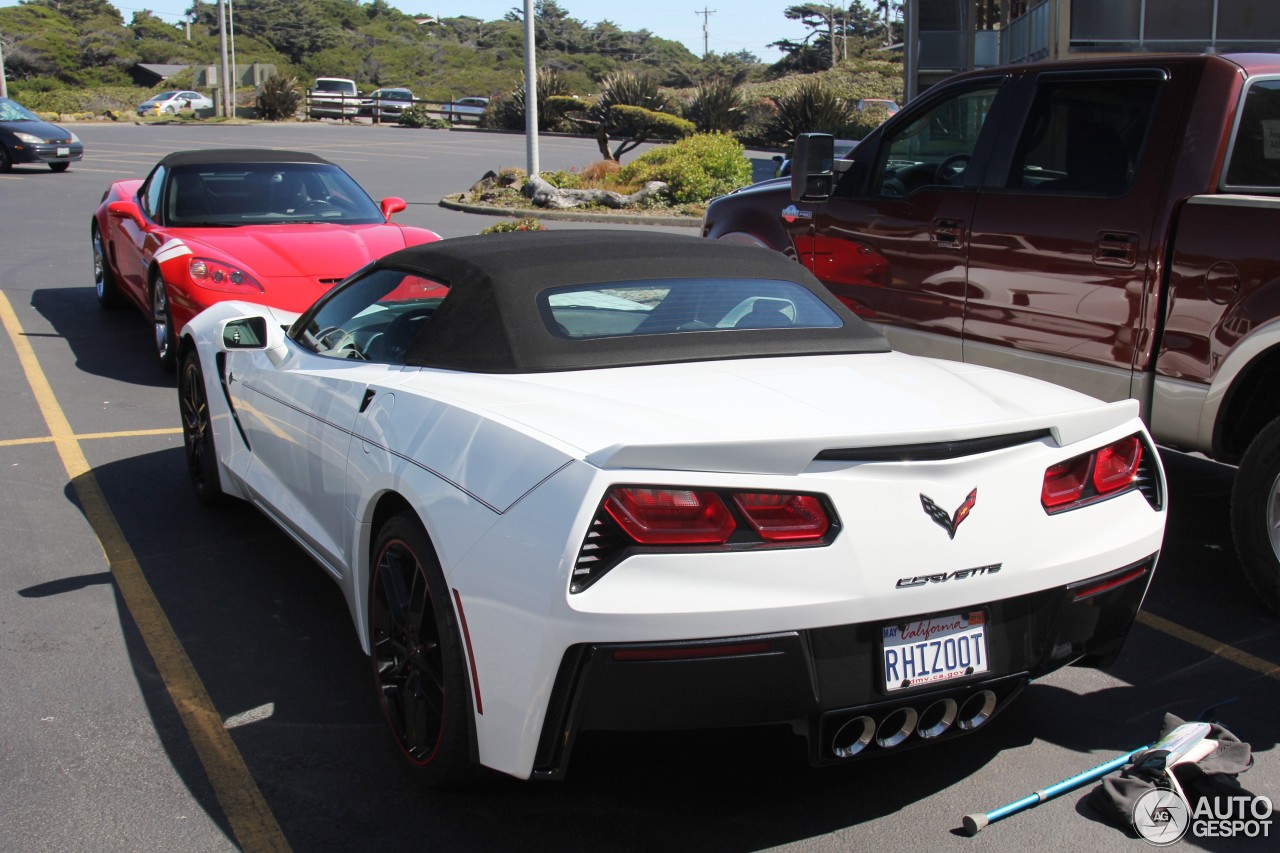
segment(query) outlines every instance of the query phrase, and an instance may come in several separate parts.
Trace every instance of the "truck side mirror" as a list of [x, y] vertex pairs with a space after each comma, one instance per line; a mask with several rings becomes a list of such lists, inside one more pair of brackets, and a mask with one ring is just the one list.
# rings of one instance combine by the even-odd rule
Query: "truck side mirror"
[[825, 201], [830, 197], [834, 184], [834, 137], [829, 134], [808, 133], [799, 135], [795, 142], [791, 165], [791, 201]]

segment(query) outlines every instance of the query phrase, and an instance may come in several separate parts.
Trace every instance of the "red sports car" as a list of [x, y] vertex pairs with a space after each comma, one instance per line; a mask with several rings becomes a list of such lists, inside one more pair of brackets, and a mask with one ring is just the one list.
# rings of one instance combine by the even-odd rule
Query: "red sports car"
[[197, 313], [220, 301], [243, 300], [301, 313], [325, 291], [367, 263], [398, 249], [440, 239], [432, 231], [391, 223], [391, 215], [406, 208], [403, 198], [389, 197], [376, 204], [351, 176], [334, 164], [310, 153], [259, 149], [177, 151], [164, 157], [144, 180], [132, 179], [112, 183], [95, 212], [91, 226], [96, 294], [103, 308], [132, 300], [153, 322], [156, 351], [162, 368], [173, 368], [176, 336]]

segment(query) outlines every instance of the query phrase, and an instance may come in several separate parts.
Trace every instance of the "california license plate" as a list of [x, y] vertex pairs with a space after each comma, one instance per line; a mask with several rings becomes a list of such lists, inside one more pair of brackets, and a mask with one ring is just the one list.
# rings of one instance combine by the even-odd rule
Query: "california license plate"
[[58, 147], [56, 150], [56, 156], [61, 157], [65, 157], [70, 155], [70, 147]]
[[887, 693], [909, 688], [989, 672], [989, 665], [985, 632], [985, 614], [981, 611], [945, 616], [882, 627], [882, 645], [884, 684]]

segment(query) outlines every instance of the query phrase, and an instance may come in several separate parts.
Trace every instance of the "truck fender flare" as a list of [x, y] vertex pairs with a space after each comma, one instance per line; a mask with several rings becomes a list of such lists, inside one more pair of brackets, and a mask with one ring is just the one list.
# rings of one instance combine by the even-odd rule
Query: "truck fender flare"
[[1225, 426], [1222, 419], [1231, 409], [1230, 404], [1232, 392], [1238, 388], [1238, 380], [1247, 374], [1248, 369], [1260, 361], [1267, 353], [1280, 348], [1280, 317], [1255, 329], [1233, 347], [1217, 371], [1206, 396], [1199, 429], [1201, 446], [1219, 449]]

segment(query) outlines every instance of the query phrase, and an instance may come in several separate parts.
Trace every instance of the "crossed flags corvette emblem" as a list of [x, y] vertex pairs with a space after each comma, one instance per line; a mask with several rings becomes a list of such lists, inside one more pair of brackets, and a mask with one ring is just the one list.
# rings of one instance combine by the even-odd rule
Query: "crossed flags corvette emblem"
[[977, 488], [974, 488], [954, 513], [950, 514], [930, 498], [922, 493], [920, 495], [922, 506], [927, 515], [937, 524], [947, 531], [949, 538], [954, 539], [958, 527], [969, 515], [976, 503]]

